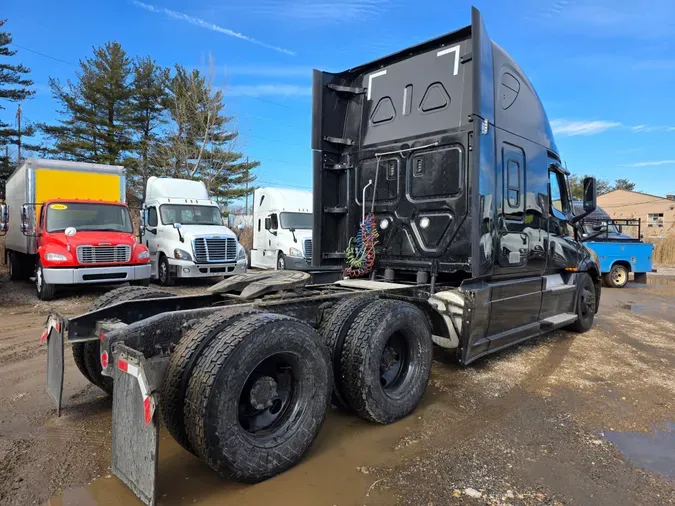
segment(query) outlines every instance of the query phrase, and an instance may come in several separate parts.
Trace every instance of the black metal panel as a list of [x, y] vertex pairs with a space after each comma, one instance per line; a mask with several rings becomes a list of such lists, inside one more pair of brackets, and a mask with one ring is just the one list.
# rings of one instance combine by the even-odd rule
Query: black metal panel
[[49, 333], [48, 338], [47, 373], [47, 384], [46, 389], [48, 394], [54, 402], [57, 412], [57, 416], [60, 416], [62, 398], [64, 371], [64, 355], [63, 322], [60, 323], [61, 332], [57, 331], [56, 327], [52, 327]]
[[[156, 485], [159, 445], [159, 425], [157, 413], [153, 416], [151, 423], [145, 426], [143, 401], [137, 378], [115, 369], [114, 382], [112, 424], [112, 473], [131, 489], [144, 504], [151, 506], [156, 504], [157, 496]], [[134, 355], [140, 362], [143, 358], [141, 353], [126, 349], [125, 352]]]
[[[315, 72], [312, 146], [314, 150], [314, 203], [315, 215], [312, 262], [314, 266], [342, 266], [349, 239], [357, 234], [363, 212], [374, 212], [378, 222], [387, 217], [390, 227], [382, 229], [377, 252], [378, 268], [393, 267], [414, 270], [420, 267], [437, 272], [440, 266], [468, 265], [470, 253], [468, 212], [469, 192], [466, 184], [468, 144], [472, 109], [471, 30], [467, 27], [450, 34], [371, 63], [337, 74]], [[426, 232], [416, 226], [424, 216], [434, 219]], [[326, 211], [333, 208], [345, 209], [342, 215]], [[354, 141], [348, 144], [335, 139]]]

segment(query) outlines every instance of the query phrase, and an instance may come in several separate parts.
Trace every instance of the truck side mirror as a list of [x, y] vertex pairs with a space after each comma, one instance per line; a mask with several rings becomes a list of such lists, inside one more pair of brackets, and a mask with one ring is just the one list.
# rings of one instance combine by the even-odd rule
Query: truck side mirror
[[583, 183], [584, 192], [583, 195], [583, 205], [584, 211], [589, 213], [594, 211], [597, 207], [597, 185], [595, 177], [585, 177]]
[[21, 230], [24, 235], [29, 235], [30, 229], [30, 212], [29, 205], [23, 205], [21, 209]]
[[4, 235], [7, 231], [9, 218], [8, 213], [8, 208], [6, 204], [0, 204], [0, 234]]

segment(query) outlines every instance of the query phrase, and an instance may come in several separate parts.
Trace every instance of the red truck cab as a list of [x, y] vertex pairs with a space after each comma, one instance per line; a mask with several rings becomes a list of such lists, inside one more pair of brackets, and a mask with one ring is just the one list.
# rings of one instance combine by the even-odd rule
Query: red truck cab
[[37, 296], [43, 300], [52, 299], [58, 285], [90, 283], [109, 283], [126, 282], [147, 285], [150, 277], [150, 257], [147, 247], [137, 242], [129, 210], [125, 203], [85, 200], [66, 200], [57, 199], [44, 202], [38, 209], [35, 231], [37, 252], [35, 270]]

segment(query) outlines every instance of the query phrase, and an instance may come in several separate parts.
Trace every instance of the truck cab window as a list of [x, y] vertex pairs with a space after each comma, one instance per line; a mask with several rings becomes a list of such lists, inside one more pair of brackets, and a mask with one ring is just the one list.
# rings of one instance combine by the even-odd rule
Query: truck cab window
[[148, 210], [148, 226], [152, 227], [156, 227], [158, 224], [158, 218], [157, 209], [154, 207], [150, 207]]
[[555, 171], [550, 171], [549, 175], [550, 179], [549, 189], [550, 193], [549, 200], [552, 214], [557, 218], [561, 220], [567, 220], [566, 212], [567, 206], [566, 196], [563, 189], [565, 188], [562, 175]]

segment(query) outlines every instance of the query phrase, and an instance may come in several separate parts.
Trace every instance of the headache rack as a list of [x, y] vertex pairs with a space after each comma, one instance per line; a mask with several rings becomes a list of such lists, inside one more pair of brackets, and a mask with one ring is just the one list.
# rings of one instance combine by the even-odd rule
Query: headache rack
[[601, 218], [587, 218], [580, 221], [585, 233], [584, 241], [609, 242], [639, 242], [642, 238], [640, 219], [623, 219]]

